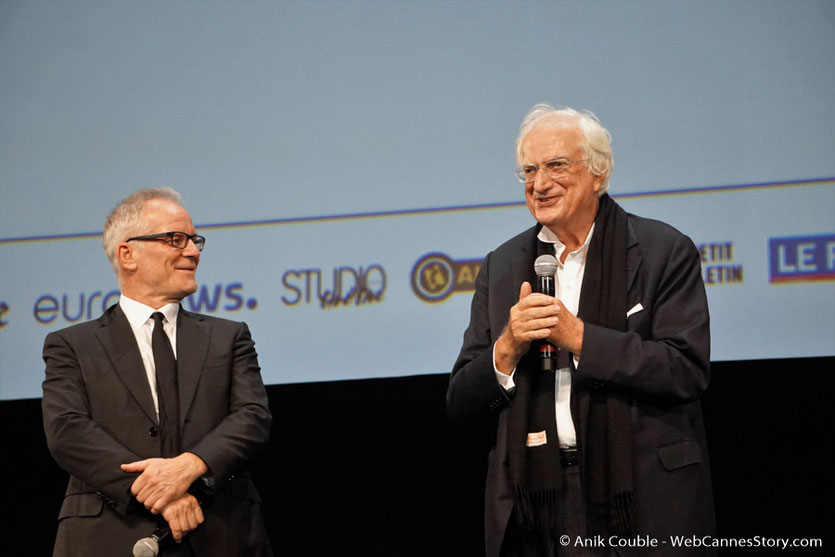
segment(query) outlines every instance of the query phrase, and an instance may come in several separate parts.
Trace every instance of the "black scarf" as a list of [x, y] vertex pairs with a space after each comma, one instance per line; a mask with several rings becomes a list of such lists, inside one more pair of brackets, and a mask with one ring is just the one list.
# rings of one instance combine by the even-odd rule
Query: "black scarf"
[[[562, 478], [555, 415], [555, 377], [553, 372], [542, 372], [538, 365], [537, 346], [533, 347], [519, 364], [515, 379], [517, 391], [508, 412], [508, 457], [520, 537], [528, 543], [536, 545], [544, 538], [556, 539]], [[581, 480], [587, 506], [590, 535], [627, 535], [635, 532], [633, 476], [634, 446], [629, 399], [600, 381], [578, 381], [573, 373], [572, 382], [572, 412], [577, 433]], [[626, 274], [627, 214], [605, 193], [600, 199], [594, 230], [587, 256], [578, 314], [584, 322], [621, 331], [626, 331]], [[527, 447], [528, 434], [543, 432], [547, 441], [544, 445]]]

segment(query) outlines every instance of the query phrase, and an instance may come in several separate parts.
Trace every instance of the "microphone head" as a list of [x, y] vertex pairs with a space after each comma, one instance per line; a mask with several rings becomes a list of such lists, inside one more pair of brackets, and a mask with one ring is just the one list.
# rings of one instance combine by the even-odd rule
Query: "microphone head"
[[152, 537], [148, 537], [140, 539], [136, 542], [133, 548], [133, 557], [157, 557], [159, 554], [159, 543]]
[[557, 268], [557, 261], [555, 257], [551, 255], [545, 254], [540, 256], [535, 260], [534, 269], [537, 276], [541, 277], [545, 277], [547, 276], [552, 277], [556, 274]]

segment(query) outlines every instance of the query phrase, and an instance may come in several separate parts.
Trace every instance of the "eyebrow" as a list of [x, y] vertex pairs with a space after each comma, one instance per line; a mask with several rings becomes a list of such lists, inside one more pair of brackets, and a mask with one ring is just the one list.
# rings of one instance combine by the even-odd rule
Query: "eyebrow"
[[[553, 156], [548, 158], [543, 161], [545, 163], [556, 160], [565, 160], [570, 161], [571, 159], [569, 157], [560, 155], [561, 156]], [[521, 164], [523, 165], [521, 166], [532, 166], [537, 164], [535, 163], [529, 162], [525, 162]]]

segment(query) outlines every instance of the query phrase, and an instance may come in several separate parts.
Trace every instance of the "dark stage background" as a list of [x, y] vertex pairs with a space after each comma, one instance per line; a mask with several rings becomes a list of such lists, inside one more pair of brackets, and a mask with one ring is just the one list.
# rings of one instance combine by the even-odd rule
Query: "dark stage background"
[[[444, 404], [447, 374], [400, 378], [268, 386], [274, 421], [271, 444], [255, 463], [256, 480], [265, 501], [264, 510], [275, 553], [282, 556], [482, 556], [482, 493], [489, 439], [457, 430], [446, 420]], [[829, 527], [831, 483], [832, 421], [828, 375], [835, 369], [835, 358], [821, 358], [713, 363], [712, 386], [702, 398], [713, 472], [719, 537], [823, 538], [824, 550], [799, 550], [798, 555], [831, 553]], [[8, 487], [4, 497], [3, 539], [18, 539], [25, 555], [50, 555], [66, 477], [48, 454], [42, 429], [39, 399], [0, 402], [6, 442], [2, 471]], [[723, 551], [722, 555], [788, 555], [789, 551], [750, 549]]]

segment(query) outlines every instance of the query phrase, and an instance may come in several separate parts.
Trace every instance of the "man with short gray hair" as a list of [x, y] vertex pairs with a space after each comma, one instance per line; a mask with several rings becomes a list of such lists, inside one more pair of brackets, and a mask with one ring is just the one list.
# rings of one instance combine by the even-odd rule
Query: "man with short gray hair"
[[159, 541], [162, 556], [270, 556], [271, 551], [261, 515], [259, 496], [248, 475], [247, 464], [269, 439], [271, 416], [254, 346], [246, 324], [184, 311], [179, 301], [197, 290], [195, 274], [206, 239], [197, 233], [188, 213], [181, 205], [179, 194], [170, 188], [141, 189], [122, 201], [107, 218], [103, 238], [105, 250], [117, 275], [121, 293], [120, 300], [98, 319], [48, 334], [44, 344], [43, 417], [48, 446], [57, 463], [71, 475], [59, 518], [54, 556], [101, 555], [129, 555], [137, 542], [155, 532], [162, 540], [147, 539], [150, 549]]
[[[480, 268], [463, 345], [452, 372], [447, 395], [447, 409], [452, 421], [490, 429], [495, 438], [487, 476], [485, 533], [487, 556], [670, 555], [670, 536], [706, 536], [715, 533], [714, 512], [706, 442], [699, 399], [709, 380], [709, 317], [698, 252], [690, 239], [666, 224], [626, 213], [606, 193], [613, 165], [609, 134], [592, 113], [537, 104], [523, 120], [517, 142], [517, 178], [523, 183], [526, 203], [537, 224], [489, 253]], [[553, 291], [533, 291], [538, 280]], [[712, 548], [701, 547], [691, 552], [711, 554]]]

